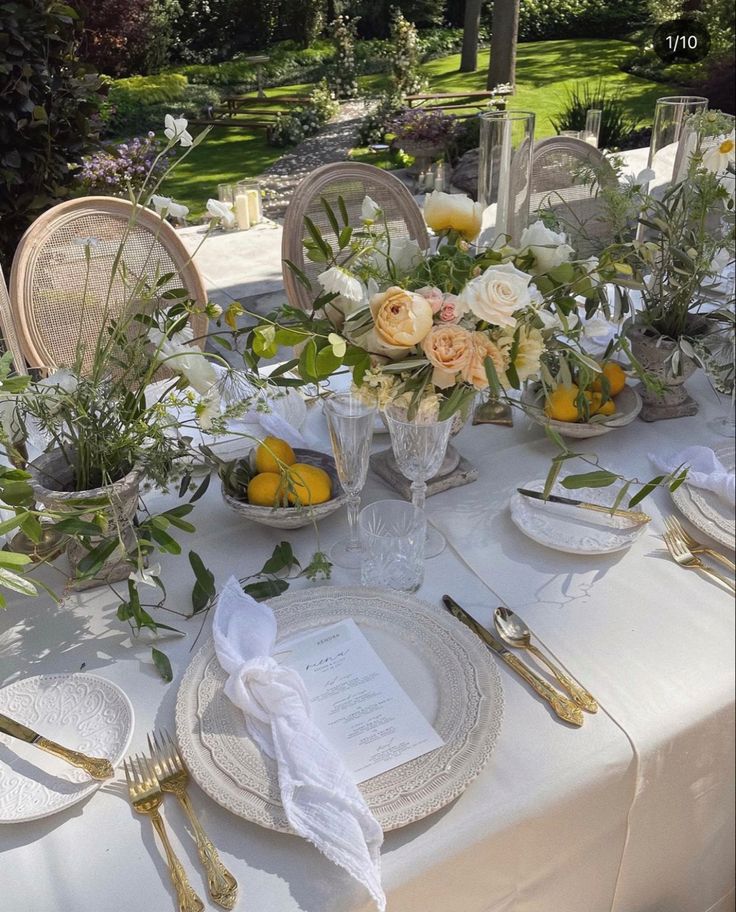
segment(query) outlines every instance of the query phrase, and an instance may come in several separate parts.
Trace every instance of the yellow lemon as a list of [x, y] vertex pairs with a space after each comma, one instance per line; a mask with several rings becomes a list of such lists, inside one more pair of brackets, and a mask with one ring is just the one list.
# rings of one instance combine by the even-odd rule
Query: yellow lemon
[[[615, 362], [606, 362], [602, 367], [602, 372], [608, 381], [609, 385], [609, 393], [612, 397], [618, 395], [624, 388], [626, 381], [626, 374], [620, 365]], [[596, 392], [600, 392], [602, 387], [600, 379], [596, 379], [590, 387]]]
[[616, 407], [614, 401], [609, 399], [601, 405], [601, 394], [593, 394], [591, 401], [591, 414], [598, 414], [608, 416], [613, 415], [616, 411]]
[[332, 495], [330, 477], [325, 471], [315, 466], [301, 463], [296, 463], [289, 468], [290, 489], [288, 495], [289, 502], [293, 504], [299, 503], [304, 506], [320, 504], [329, 500]]
[[257, 473], [279, 473], [281, 469], [281, 463], [291, 467], [296, 461], [296, 457], [292, 448], [285, 440], [268, 435], [256, 450], [255, 465]]
[[247, 491], [248, 502], [253, 505], [272, 507], [285, 506], [286, 482], [279, 473], [271, 472], [265, 472], [253, 476], [248, 484]]
[[578, 409], [575, 401], [579, 393], [579, 388], [575, 385], [569, 386], [559, 386], [550, 393], [547, 399], [544, 410], [546, 415], [555, 420], [566, 422], [576, 422], [579, 418]]

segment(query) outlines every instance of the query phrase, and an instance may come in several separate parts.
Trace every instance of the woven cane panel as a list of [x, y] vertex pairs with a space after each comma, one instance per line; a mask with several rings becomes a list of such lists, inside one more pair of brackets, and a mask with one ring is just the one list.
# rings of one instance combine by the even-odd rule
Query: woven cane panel
[[338, 225], [343, 226], [338, 204], [339, 197], [343, 198], [351, 226], [360, 226], [361, 209], [364, 198], [368, 196], [382, 209], [392, 241], [412, 238], [425, 250], [428, 245], [428, 239], [421, 212], [410, 193], [398, 179], [372, 166], [348, 164], [325, 166], [307, 177], [298, 188], [287, 213], [284, 226], [283, 257], [292, 261], [305, 272], [312, 285], [312, 294], [294, 280], [290, 269], [284, 264], [284, 278], [290, 303], [309, 310], [312, 302], [322, 291], [315, 277], [326, 268], [323, 263], [315, 263], [306, 258], [302, 240], [309, 236], [304, 227], [303, 216], [308, 216], [320, 230], [325, 240], [337, 250], [337, 239], [321, 202], [322, 197], [330, 204], [338, 219]]
[[607, 225], [602, 218], [603, 206], [598, 196], [599, 185], [590, 181], [594, 173], [603, 185], [615, 184], [615, 175], [602, 154], [595, 148], [580, 140], [545, 140], [535, 148], [532, 170], [532, 190], [530, 204], [531, 218], [543, 211], [552, 211], [578, 254], [585, 257], [596, 253], [609, 242]]
[[136, 226], [130, 229], [120, 263], [115, 272], [115, 260], [127, 223], [105, 214], [86, 213], [55, 228], [45, 239], [35, 258], [32, 277], [32, 298], [27, 304], [28, 319], [33, 324], [39, 340], [54, 365], [72, 365], [79, 346], [84, 350], [83, 371], [89, 370], [100, 330], [123, 313], [125, 302], [166, 273], [174, 273], [174, 277], [162, 287], [161, 291], [182, 286], [176, 267], [167, 251], [148, 229]]

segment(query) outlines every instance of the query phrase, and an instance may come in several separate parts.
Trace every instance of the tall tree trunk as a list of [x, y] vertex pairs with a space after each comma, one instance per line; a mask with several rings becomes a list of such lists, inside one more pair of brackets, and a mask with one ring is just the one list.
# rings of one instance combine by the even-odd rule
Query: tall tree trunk
[[491, 90], [498, 85], [508, 83], [513, 86], [515, 82], [516, 53], [518, 33], [520, 0], [493, 0], [493, 11], [490, 60], [487, 87]]
[[475, 72], [477, 68], [477, 57], [480, 23], [482, 0], [465, 0], [463, 39], [460, 68], [460, 72]]

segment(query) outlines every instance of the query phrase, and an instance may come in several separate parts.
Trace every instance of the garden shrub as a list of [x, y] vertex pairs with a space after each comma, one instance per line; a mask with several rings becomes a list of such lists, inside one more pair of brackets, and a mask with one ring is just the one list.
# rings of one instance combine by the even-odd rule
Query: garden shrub
[[0, 46], [0, 259], [7, 270], [18, 241], [24, 230], [44, 211], [69, 195], [73, 181], [73, 167], [90, 148], [95, 137], [95, 124], [102, 88], [97, 74], [87, 71], [77, 60], [77, 49], [81, 34], [81, 23], [75, 12], [66, 5], [46, 0], [26, 0], [22, 3], [4, 1], [0, 3], [0, 18], [3, 24]]
[[113, 82], [109, 90], [106, 111], [106, 135], [125, 136], [160, 129], [166, 114], [171, 113], [189, 118], [196, 118], [204, 115], [210, 106], [214, 107], [220, 103], [220, 93], [215, 87], [188, 85], [186, 77], [179, 74], [161, 74], [154, 77], [133, 77]]
[[80, 48], [80, 56], [101, 72], [114, 77], [135, 73], [148, 74], [157, 72], [169, 62], [170, 51], [174, 38], [175, 21], [182, 12], [178, 0], [76, 0], [76, 5], [84, 22], [84, 36]]
[[[633, 30], [648, 21], [648, 12], [645, 4], [638, 0], [563, 0], [521, 0], [519, 19], [519, 41], [530, 41], [581, 37], [588, 38], [607, 38], [624, 37]], [[492, 7], [488, 7], [488, 25], [492, 28]]]
[[339, 106], [333, 96], [327, 81], [323, 79], [317, 85], [310, 94], [307, 105], [299, 108], [287, 115], [278, 115], [273, 129], [269, 135], [269, 144], [280, 147], [297, 144], [306, 138], [317, 133], [322, 125], [337, 113]]
[[584, 130], [587, 111], [592, 108], [602, 110], [601, 127], [599, 139], [599, 147], [611, 150], [627, 147], [632, 134], [636, 132], [640, 122], [638, 118], [632, 118], [619, 94], [610, 94], [600, 82], [596, 85], [587, 84], [577, 85], [568, 91], [565, 103], [561, 111], [551, 121], [552, 125], [557, 133], [566, 130]]
[[382, 96], [377, 103], [366, 115], [362, 120], [358, 132], [358, 144], [364, 146], [383, 143], [392, 121], [403, 110], [403, 99], [390, 91]]
[[419, 71], [420, 57], [420, 51], [417, 30], [413, 23], [407, 20], [398, 8], [394, 8], [391, 23], [391, 39], [389, 49], [389, 62], [392, 84], [392, 92], [401, 97], [422, 91], [426, 84], [426, 80]]
[[331, 36], [334, 44], [334, 57], [328, 72], [328, 81], [331, 89], [337, 98], [354, 98], [358, 93], [357, 74], [355, 52], [355, 42], [357, 21], [338, 14], [330, 25]]

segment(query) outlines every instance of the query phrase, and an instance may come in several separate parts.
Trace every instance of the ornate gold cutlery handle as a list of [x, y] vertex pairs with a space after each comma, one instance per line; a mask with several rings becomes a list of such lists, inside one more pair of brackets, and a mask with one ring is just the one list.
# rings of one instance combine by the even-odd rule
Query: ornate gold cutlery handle
[[570, 695], [575, 704], [587, 711], [591, 713], [597, 712], [598, 708], [597, 702], [587, 690], [569, 677], [556, 665], [537, 647], [531, 644], [526, 648], [546, 666], [566, 692]]
[[114, 776], [114, 768], [108, 759], [91, 757], [80, 752], [69, 749], [44, 737], [40, 737], [33, 742], [36, 746], [76, 766], [84, 769], [92, 778], [100, 780]]
[[582, 726], [584, 719], [581, 710], [570, 700], [560, 694], [544, 680], [540, 678], [533, 672], [515, 655], [505, 651], [500, 657], [511, 667], [533, 688], [538, 695], [547, 700], [557, 715], [565, 721], [576, 726]]
[[189, 883], [185, 870], [179, 861], [170, 843], [163, 820], [157, 810], [153, 810], [150, 814], [152, 822], [160, 838], [165, 850], [171, 880], [177, 895], [179, 912], [204, 912], [204, 905]]
[[186, 813], [194, 832], [199, 857], [207, 875], [209, 892], [212, 899], [225, 909], [232, 909], [236, 903], [238, 886], [236, 879], [224, 866], [215, 847], [204, 830], [186, 793], [182, 791], [176, 791], [176, 795]]

